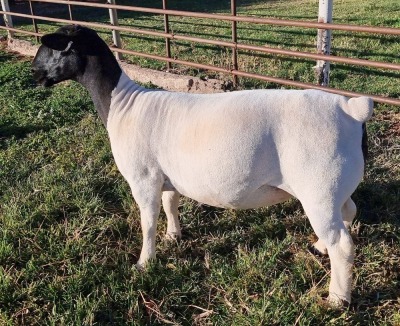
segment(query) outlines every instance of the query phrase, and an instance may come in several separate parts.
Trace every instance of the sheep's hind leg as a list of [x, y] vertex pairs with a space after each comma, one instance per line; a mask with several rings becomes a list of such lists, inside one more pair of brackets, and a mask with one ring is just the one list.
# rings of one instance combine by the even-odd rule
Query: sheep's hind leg
[[167, 217], [167, 231], [165, 235], [165, 240], [173, 240], [175, 241], [181, 239], [181, 230], [179, 220], [179, 212], [178, 210], [180, 194], [176, 191], [163, 191], [162, 197], [162, 201], [163, 207]]
[[317, 235], [326, 246], [330, 260], [331, 268], [331, 279], [329, 289], [329, 294], [328, 301], [336, 306], [340, 306], [350, 303], [351, 297], [352, 270], [354, 255], [354, 247], [352, 239], [343, 221], [341, 209], [333, 207], [328, 203], [324, 204], [320, 202], [317, 203], [303, 203], [303, 206], [314, 230]]
[[[342, 208], [342, 211], [343, 221], [347, 229], [350, 230], [350, 227], [356, 215], [357, 210], [356, 206], [354, 202], [350, 197], [345, 203]], [[326, 246], [322, 240], [318, 238], [318, 241], [313, 244], [311, 250], [314, 254], [321, 255], [327, 255], [328, 253]]]

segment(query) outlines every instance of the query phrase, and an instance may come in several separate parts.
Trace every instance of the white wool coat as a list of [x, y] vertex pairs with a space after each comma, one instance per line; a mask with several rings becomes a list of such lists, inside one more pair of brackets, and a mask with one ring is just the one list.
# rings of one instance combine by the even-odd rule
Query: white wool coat
[[299, 198], [321, 195], [321, 199], [341, 187], [343, 202], [349, 197], [362, 178], [364, 164], [361, 149], [362, 129], [360, 125], [372, 115], [372, 106], [369, 98], [348, 99], [344, 97], [315, 90], [256, 90], [214, 94], [188, 94], [145, 89], [137, 85], [123, 73], [117, 86], [113, 91], [107, 127], [116, 164], [133, 189], [137, 187], [139, 192], [151, 191], [154, 186], [165, 190], [175, 189], [182, 194], [203, 203], [215, 206], [231, 208], [253, 208], [274, 204], [285, 200], [292, 196]]

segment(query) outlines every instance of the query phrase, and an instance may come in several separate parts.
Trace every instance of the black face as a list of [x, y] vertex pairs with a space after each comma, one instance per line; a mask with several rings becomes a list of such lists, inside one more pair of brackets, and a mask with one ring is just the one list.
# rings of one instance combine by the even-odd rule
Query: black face
[[39, 49], [32, 63], [32, 68], [33, 76], [37, 83], [46, 87], [51, 86], [65, 80], [71, 79], [75, 79], [77, 75], [82, 74], [84, 67], [84, 61], [75, 50], [70, 48], [65, 51], [60, 51], [52, 49], [44, 45], [42, 45]]
[[58, 83], [65, 80], [72, 79], [82, 84], [89, 92], [103, 122], [106, 126], [108, 114], [110, 107], [112, 90], [116, 87], [120, 78], [122, 71], [113, 54], [106, 43], [101, 39], [95, 31], [86, 27], [77, 25], [67, 25], [50, 34], [43, 35], [41, 39], [42, 44], [35, 57], [32, 64], [32, 71], [34, 79], [40, 84], [47, 87]]

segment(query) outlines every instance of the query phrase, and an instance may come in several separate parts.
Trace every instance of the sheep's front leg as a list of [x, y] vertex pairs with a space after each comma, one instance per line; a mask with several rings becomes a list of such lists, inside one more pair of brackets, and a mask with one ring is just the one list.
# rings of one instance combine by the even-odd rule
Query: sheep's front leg
[[165, 237], [168, 240], [177, 240], [181, 238], [181, 230], [179, 220], [179, 212], [178, 210], [180, 194], [176, 191], [163, 191], [162, 197], [162, 201], [163, 207], [167, 217], [167, 231]]
[[153, 204], [149, 206], [142, 206], [139, 204], [140, 211], [141, 223], [143, 238], [143, 242], [140, 257], [137, 263], [137, 268], [143, 268], [149, 260], [154, 259], [156, 255], [156, 238], [157, 220], [160, 210], [160, 203], [153, 203]]
[[145, 178], [137, 179], [131, 182], [130, 183], [133, 196], [139, 207], [140, 213], [143, 241], [140, 257], [137, 263], [137, 268], [143, 268], [149, 260], [154, 259], [156, 255], [156, 239], [157, 219], [159, 215], [161, 207], [161, 194], [162, 180], [153, 175], [152, 178]]

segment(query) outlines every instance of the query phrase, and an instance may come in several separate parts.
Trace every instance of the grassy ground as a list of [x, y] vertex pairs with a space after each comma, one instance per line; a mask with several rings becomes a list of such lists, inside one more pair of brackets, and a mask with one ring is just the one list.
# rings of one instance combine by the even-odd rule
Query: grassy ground
[[[140, 273], [132, 268], [140, 253], [141, 237], [138, 212], [126, 183], [120, 175], [113, 161], [105, 131], [86, 92], [76, 83], [66, 83], [50, 89], [36, 88], [30, 75], [30, 60], [0, 51], [0, 325], [261, 325], [400, 325], [400, 108], [378, 105], [373, 120], [368, 124], [370, 155], [364, 180], [353, 197], [360, 210], [351, 230], [357, 245], [353, 287], [353, 302], [349, 310], [335, 311], [326, 306], [320, 298], [327, 294], [330, 267], [327, 259], [316, 258], [308, 252], [307, 245], [313, 241], [312, 230], [298, 202], [294, 200], [283, 204], [257, 210], [237, 211], [211, 209], [186, 199], [181, 200], [183, 239], [179, 244], [168, 244], [161, 240], [166, 228], [165, 215], [160, 216], [157, 253], [158, 259], [147, 272]], [[364, 91], [367, 84], [371, 91], [399, 96], [398, 75], [364, 69], [351, 70], [335, 66], [334, 76], [343, 70], [342, 83]], [[351, 18], [362, 23], [384, 24], [389, 23], [398, 24], [399, 15], [394, 4], [388, 1], [365, 1], [352, 16], [338, 8], [337, 22], [345, 22]], [[299, 1], [295, 11], [287, 6], [285, 1], [262, 2], [248, 1], [240, 6], [240, 12], [248, 11], [255, 14], [282, 15], [308, 19], [317, 1]], [[343, 50], [351, 54], [378, 55], [398, 62], [398, 42], [384, 37], [357, 39], [365, 50], [354, 49], [352, 36], [343, 35]], [[275, 59], [248, 57], [255, 70], [263, 61], [275, 60], [277, 74], [287, 74], [286, 64], [301, 78], [308, 78], [303, 63], [293, 60], [288, 63]], [[215, 52], [208, 48], [185, 50], [185, 45], [177, 43], [188, 56], [217, 60]], [[313, 35], [291, 34], [280, 28], [279, 35], [288, 35], [288, 45], [305, 37], [312, 43]], [[205, 1], [202, 7], [189, 7], [194, 10], [224, 11], [228, 8], [216, 6], [215, 1]], [[223, 36], [223, 30], [213, 29], [205, 22], [200, 32]], [[180, 27], [184, 31], [197, 30], [191, 24], [175, 19], [176, 29]], [[138, 15], [133, 22], [141, 26], [153, 20]], [[356, 2], [338, 1], [335, 8], [354, 7]], [[263, 32], [265, 39], [274, 38], [270, 33], [254, 30], [256, 40]], [[241, 87], [271, 87], [246, 81]], [[163, 48], [163, 43], [150, 42], [155, 52]], [[153, 61], [140, 61], [145, 65], [157, 67]], [[381, 14], [383, 3], [387, 14]], [[365, 75], [373, 81], [367, 83]]]

